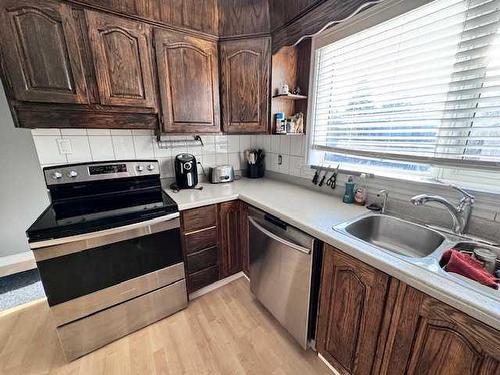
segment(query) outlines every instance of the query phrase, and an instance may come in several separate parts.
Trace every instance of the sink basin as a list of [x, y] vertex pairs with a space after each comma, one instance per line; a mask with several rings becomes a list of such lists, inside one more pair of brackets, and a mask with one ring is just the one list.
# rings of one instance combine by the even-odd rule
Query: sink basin
[[395, 217], [384, 215], [370, 215], [359, 219], [346, 225], [343, 229], [351, 235], [368, 243], [378, 247], [398, 254], [416, 258], [421, 258], [429, 255], [439, 248], [446, 238], [438, 232], [420, 225], [409, 222]]

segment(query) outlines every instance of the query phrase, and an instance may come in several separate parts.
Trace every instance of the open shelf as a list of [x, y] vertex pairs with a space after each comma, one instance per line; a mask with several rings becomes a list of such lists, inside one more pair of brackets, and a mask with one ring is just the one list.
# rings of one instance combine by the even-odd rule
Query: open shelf
[[307, 96], [302, 95], [290, 94], [283, 94], [279, 95], [275, 95], [271, 98], [278, 98], [288, 100], [302, 100], [307, 99]]

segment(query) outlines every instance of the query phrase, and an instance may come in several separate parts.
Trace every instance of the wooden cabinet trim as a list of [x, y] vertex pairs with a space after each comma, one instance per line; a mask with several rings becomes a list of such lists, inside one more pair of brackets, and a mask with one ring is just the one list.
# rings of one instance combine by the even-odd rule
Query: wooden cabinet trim
[[[104, 6], [102, 0], [65, 0], [86, 9], [97, 10], [132, 20], [148, 23], [153, 26], [177, 32], [185, 33], [194, 36], [213, 41], [218, 40], [218, 21], [217, 6], [214, 7], [213, 24], [209, 26], [201, 17], [206, 18], [206, 11], [199, 15], [200, 20], [189, 20], [194, 16], [187, 11], [183, 10], [177, 10], [179, 14], [173, 17], [170, 13], [171, 8], [168, 4], [156, 10], [156, 8], [150, 15], [134, 13], [131, 10], [138, 10], [145, 2], [141, 0], [128, 0], [127, 3], [132, 5], [133, 9], [127, 9], [123, 6], [118, 5], [122, 2], [117, 1], [111, 2], [105, 2], [110, 5]], [[182, 6], [189, 5], [190, 1], [177, 1], [177, 4]], [[194, 23], [203, 24], [203, 27], [195, 27]], [[185, 18], [181, 21], [179, 18]], [[215, 4], [217, 0], [213, 0]], [[138, 3], [136, 7], [134, 3]]]

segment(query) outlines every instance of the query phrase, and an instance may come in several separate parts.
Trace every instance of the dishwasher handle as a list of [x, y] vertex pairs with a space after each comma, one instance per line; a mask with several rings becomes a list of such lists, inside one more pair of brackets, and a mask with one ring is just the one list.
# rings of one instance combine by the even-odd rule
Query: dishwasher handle
[[249, 222], [254, 226], [260, 231], [270, 238], [296, 250], [302, 252], [306, 254], [310, 254], [312, 250], [294, 243], [282, 238], [263, 227], [259, 224], [257, 222], [253, 217], [248, 217]]

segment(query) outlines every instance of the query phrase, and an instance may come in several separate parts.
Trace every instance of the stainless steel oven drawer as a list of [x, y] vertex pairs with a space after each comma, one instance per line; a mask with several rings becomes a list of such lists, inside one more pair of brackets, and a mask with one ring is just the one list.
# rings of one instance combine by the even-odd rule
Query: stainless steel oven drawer
[[186, 307], [188, 302], [185, 279], [110, 308], [71, 323], [58, 327], [57, 331], [67, 360], [73, 360], [128, 334], [170, 315]]
[[118, 284], [51, 307], [51, 310], [57, 326], [63, 325], [131, 299], [165, 286], [185, 278], [184, 264], [182, 262], [126, 281]]

